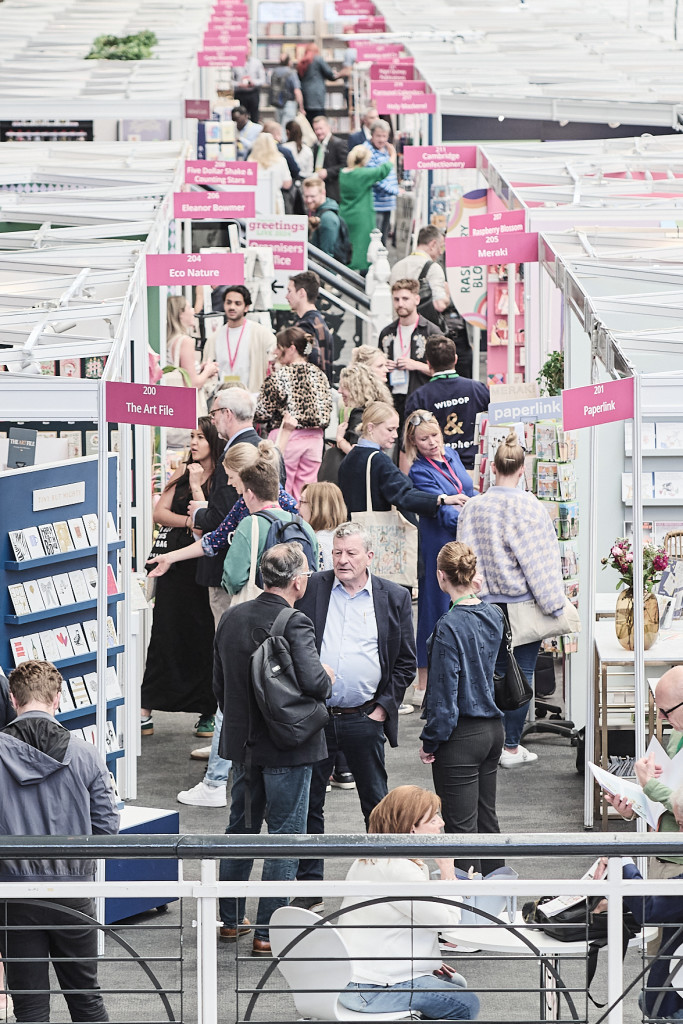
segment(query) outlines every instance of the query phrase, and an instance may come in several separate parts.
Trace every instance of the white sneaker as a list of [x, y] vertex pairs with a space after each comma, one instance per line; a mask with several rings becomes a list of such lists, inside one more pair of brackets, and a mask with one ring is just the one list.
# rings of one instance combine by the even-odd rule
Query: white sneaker
[[194, 787], [186, 791], [182, 791], [177, 794], [177, 801], [186, 805], [205, 807], [227, 807], [227, 784], [215, 787], [210, 786], [203, 779]]
[[210, 757], [211, 745], [206, 746], [198, 748], [196, 748], [190, 752], [190, 758], [196, 760], [208, 761]]
[[511, 768], [522, 765], [529, 764], [538, 760], [538, 755], [530, 751], [520, 744], [516, 753], [511, 753], [504, 748], [501, 754], [499, 762], [500, 767], [505, 768]]
[[398, 708], [398, 715], [409, 715], [415, 712], [415, 708], [411, 704], [401, 703]]
[[404, 698], [405, 702], [416, 707], [422, 707], [426, 691], [413, 686], [407, 690]]

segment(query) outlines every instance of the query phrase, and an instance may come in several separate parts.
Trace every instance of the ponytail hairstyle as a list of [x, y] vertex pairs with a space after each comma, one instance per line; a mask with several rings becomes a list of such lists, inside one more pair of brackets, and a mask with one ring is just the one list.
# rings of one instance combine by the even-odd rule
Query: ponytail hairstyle
[[497, 449], [494, 456], [494, 463], [496, 474], [503, 476], [511, 476], [524, 466], [524, 450], [518, 440], [517, 433], [512, 429], [503, 442]]
[[276, 346], [283, 351], [294, 346], [299, 355], [307, 357], [311, 354], [314, 346], [314, 336], [299, 327], [293, 326], [282, 329], [276, 336]]

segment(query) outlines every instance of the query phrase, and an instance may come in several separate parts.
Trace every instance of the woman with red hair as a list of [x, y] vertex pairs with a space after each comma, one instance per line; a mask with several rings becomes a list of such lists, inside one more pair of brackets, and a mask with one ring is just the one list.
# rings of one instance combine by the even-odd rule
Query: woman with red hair
[[325, 116], [326, 94], [326, 80], [332, 81], [340, 77], [320, 56], [319, 48], [315, 43], [307, 44], [303, 57], [299, 62], [297, 66], [307, 119], [312, 124], [315, 117]]

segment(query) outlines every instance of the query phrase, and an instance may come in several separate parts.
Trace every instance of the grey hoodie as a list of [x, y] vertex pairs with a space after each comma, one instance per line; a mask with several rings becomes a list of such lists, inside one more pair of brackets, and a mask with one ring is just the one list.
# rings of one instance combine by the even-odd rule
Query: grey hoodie
[[[0, 835], [32, 835], [79, 836], [97, 834], [117, 834], [119, 826], [119, 817], [107, 768], [93, 746], [74, 736], [51, 715], [40, 711], [29, 711], [20, 715], [0, 732]], [[94, 860], [2, 859], [0, 863], [0, 881], [63, 880], [94, 879]]]

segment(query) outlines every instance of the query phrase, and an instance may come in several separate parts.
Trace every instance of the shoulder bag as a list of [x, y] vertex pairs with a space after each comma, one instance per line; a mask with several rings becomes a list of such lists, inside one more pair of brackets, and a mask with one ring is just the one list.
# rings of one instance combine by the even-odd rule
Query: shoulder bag
[[507, 607], [508, 617], [514, 645], [516, 646], [551, 637], [572, 634], [580, 632], [581, 625], [578, 611], [566, 596], [563, 612], [557, 617], [545, 614], [540, 608], [535, 600], [526, 601], [517, 603], [508, 603]]
[[[529, 703], [533, 695], [533, 690], [525, 675], [519, 666], [513, 652], [513, 643], [510, 624], [506, 615], [500, 607], [496, 605], [503, 618], [503, 636], [507, 650], [507, 665], [505, 675], [494, 674], [494, 697], [496, 705], [502, 712], [515, 710]], [[508, 605], [508, 609], [512, 606]]]
[[256, 584], [256, 579], [259, 541], [259, 532], [258, 517], [255, 515], [251, 515], [251, 549], [250, 568], [248, 580], [243, 588], [231, 597], [230, 607], [238, 605], [257, 598], [263, 591]]
[[386, 512], [374, 511], [372, 506], [371, 483], [371, 466], [373, 458], [379, 452], [373, 451], [367, 461], [366, 472], [366, 512], [352, 512], [351, 519], [363, 527], [371, 537], [374, 556], [372, 564], [373, 573], [398, 584], [412, 588], [417, 586], [418, 529], [405, 518], [395, 507]]

